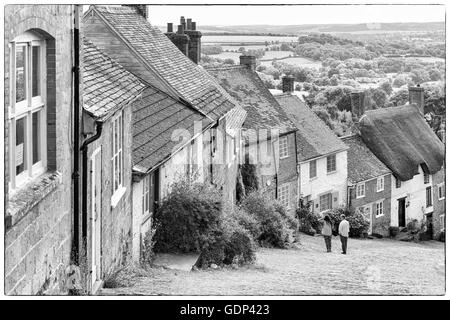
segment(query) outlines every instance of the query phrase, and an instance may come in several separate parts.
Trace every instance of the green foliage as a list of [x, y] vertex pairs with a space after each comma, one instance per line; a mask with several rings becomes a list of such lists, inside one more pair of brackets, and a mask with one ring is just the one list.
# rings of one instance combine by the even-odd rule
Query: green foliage
[[201, 49], [203, 54], [208, 55], [213, 55], [222, 53], [223, 51], [222, 47], [219, 45], [203, 45]]
[[158, 227], [154, 224], [153, 223], [151, 229], [147, 232], [145, 234], [143, 240], [141, 252], [141, 264], [144, 265], [151, 265], [154, 260], [155, 257], [154, 248], [155, 243], [154, 238], [156, 231]]
[[200, 252], [206, 244], [205, 239], [211, 231], [218, 228], [220, 223], [222, 206], [220, 193], [216, 190], [209, 186], [197, 184], [192, 185], [185, 181], [173, 184], [171, 192], [161, 203], [160, 208], [156, 211], [154, 219], [157, 225], [159, 226], [154, 236], [155, 240], [154, 248], [156, 252]]
[[319, 232], [321, 227], [320, 216], [312, 212], [310, 205], [310, 203], [305, 204], [304, 205], [302, 199], [299, 207], [296, 211], [296, 214], [299, 221], [299, 231], [300, 231], [309, 235], [313, 235]]
[[260, 227], [260, 232], [257, 238], [258, 241], [261, 245], [282, 248], [286, 248], [292, 241], [297, 231], [298, 225], [294, 222], [292, 218], [288, 218], [288, 215], [284, 208], [277, 204], [277, 202], [259, 192], [252, 192], [242, 201], [241, 206], [248, 214], [256, 219]]
[[333, 228], [333, 234], [338, 236], [338, 231], [339, 225], [341, 221], [341, 215], [344, 214], [349, 223], [350, 227], [349, 237], [360, 237], [362, 234], [367, 233], [370, 224], [367, 220], [362, 214], [361, 212], [357, 211], [350, 211], [346, 208], [336, 208], [338, 209], [333, 209], [326, 212], [326, 213], [330, 218], [332, 222]]

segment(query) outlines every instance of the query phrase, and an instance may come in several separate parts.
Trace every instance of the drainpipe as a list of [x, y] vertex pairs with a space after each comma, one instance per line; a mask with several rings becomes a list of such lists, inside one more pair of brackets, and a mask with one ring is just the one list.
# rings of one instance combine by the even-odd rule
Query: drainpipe
[[73, 172], [72, 176], [74, 189], [73, 194], [74, 207], [73, 208], [74, 212], [73, 217], [73, 232], [71, 259], [75, 265], [79, 265], [79, 209], [80, 205], [79, 190], [79, 169], [80, 123], [80, 102], [79, 104], [80, 96], [79, 92], [80, 78], [79, 61], [80, 63], [79, 52], [80, 48], [79, 41], [79, 14], [80, 10], [79, 5], [75, 5], [74, 14], [73, 43], [74, 53], [73, 70], [73, 85], [74, 87], [73, 92], [74, 96], [73, 100], [74, 114], [74, 155]]
[[103, 126], [103, 122], [96, 121], [96, 133], [92, 136], [83, 142], [83, 145], [81, 146], [82, 158], [82, 211], [81, 209], [82, 235], [81, 237], [82, 241], [82, 246], [83, 251], [81, 252], [87, 253], [87, 192], [87, 184], [88, 162], [88, 145], [98, 139], [101, 135]]

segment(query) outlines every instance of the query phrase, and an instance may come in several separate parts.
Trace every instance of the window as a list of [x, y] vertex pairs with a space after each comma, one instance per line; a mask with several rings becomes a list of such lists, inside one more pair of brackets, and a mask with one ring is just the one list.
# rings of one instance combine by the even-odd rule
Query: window
[[278, 199], [281, 204], [286, 208], [289, 208], [290, 204], [290, 192], [289, 184], [282, 184], [278, 189]]
[[443, 229], [445, 226], [445, 214], [441, 214], [439, 217], [439, 221], [441, 229]]
[[431, 207], [432, 205], [432, 189], [431, 187], [427, 187], [426, 190], [426, 207]]
[[429, 184], [430, 182], [430, 176], [429, 174], [424, 172], [424, 184]]
[[280, 158], [285, 158], [289, 156], [288, 149], [288, 137], [286, 136], [281, 136], [279, 142], [279, 154]]
[[384, 202], [383, 200], [376, 203], [376, 217], [379, 217], [384, 215]]
[[311, 161], [310, 162], [309, 171], [310, 179], [315, 178], [317, 175], [317, 161], [315, 160]]
[[143, 193], [142, 202], [143, 214], [144, 216], [149, 214], [153, 212], [155, 198], [154, 200], [155, 180], [155, 176], [154, 174], [150, 174], [146, 176], [145, 177], [143, 181]]
[[365, 183], [359, 183], [361, 184], [357, 184], [356, 189], [356, 198], [361, 198], [365, 196]]
[[401, 180], [400, 180], [397, 178], [395, 179], [396, 183], [396, 188], [400, 188], [401, 186]]
[[445, 186], [444, 184], [440, 184], [436, 187], [438, 187], [438, 199], [441, 200], [445, 199]]
[[377, 192], [379, 192], [384, 190], [384, 177], [381, 177], [377, 178]]
[[321, 195], [319, 199], [320, 206], [320, 210], [321, 212], [327, 210], [331, 209], [332, 207], [332, 194], [330, 193], [322, 195]]
[[112, 170], [112, 177], [113, 197], [117, 197], [120, 198], [123, 187], [123, 123], [123, 117], [122, 112], [119, 112], [117, 116], [112, 120], [111, 125], [112, 147], [112, 156], [111, 160]]
[[47, 126], [45, 98], [44, 94], [46, 86], [44, 82], [45, 59], [46, 53], [45, 41], [31, 32], [26, 32], [9, 44], [10, 56], [10, 96], [8, 110], [8, 114], [10, 157], [10, 186], [12, 193], [34, 178], [47, 171]]
[[330, 173], [336, 171], [336, 155], [331, 155], [327, 157], [327, 173]]

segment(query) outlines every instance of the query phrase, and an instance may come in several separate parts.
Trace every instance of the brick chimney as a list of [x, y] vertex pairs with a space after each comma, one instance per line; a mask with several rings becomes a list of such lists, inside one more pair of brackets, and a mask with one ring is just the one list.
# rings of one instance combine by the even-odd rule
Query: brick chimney
[[187, 21], [187, 28], [184, 33], [188, 35], [190, 40], [188, 46], [188, 56], [194, 63], [198, 64], [201, 58], [201, 39], [202, 35], [201, 32], [196, 30], [196, 22], [195, 22], [188, 18]]
[[132, 5], [122, 5], [125, 6], [130, 7], [135, 9], [139, 15], [143, 16], [147, 21], [148, 17], [148, 10], [147, 5], [141, 4], [136, 4]]
[[364, 91], [354, 91], [352, 92], [351, 93], [351, 111], [354, 116], [360, 117], [364, 114], [365, 110], [365, 95]]
[[292, 93], [294, 90], [294, 82], [295, 78], [294, 77], [290, 75], [287, 75], [282, 77], [282, 89], [283, 93]]
[[240, 65], [243, 65], [253, 71], [256, 69], [256, 57], [252, 55], [242, 55], [238, 58], [240, 58]]
[[182, 23], [179, 25], [176, 33], [173, 32], [173, 24], [168, 22], [167, 27], [167, 33], [165, 33], [165, 34], [172, 42], [183, 54], [187, 56], [188, 52], [189, 36], [185, 34], [185, 30], [184, 27], [185, 23]]
[[417, 86], [410, 86], [409, 89], [409, 104], [416, 104], [422, 114], [424, 114], [424, 88], [419, 86], [421, 85], [417, 83]]

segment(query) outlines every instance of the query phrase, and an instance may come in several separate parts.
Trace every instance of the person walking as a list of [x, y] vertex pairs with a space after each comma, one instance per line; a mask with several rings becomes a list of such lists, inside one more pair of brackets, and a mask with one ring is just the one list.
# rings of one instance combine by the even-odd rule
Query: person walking
[[327, 252], [330, 253], [331, 251], [331, 246], [332, 228], [332, 224], [331, 220], [329, 216], [325, 216], [323, 222], [322, 231], [322, 235], [324, 236]]
[[343, 214], [342, 213], [341, 218], [342, 220], [339, 225], [339, 233], [342, 246], [342, 254], [346, 254], [347, 252], [347, 243], [349, 234], [349, 230], [350, 228], [349, 223], [346, 219], [345, 215]]

